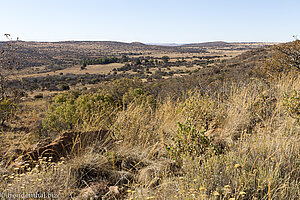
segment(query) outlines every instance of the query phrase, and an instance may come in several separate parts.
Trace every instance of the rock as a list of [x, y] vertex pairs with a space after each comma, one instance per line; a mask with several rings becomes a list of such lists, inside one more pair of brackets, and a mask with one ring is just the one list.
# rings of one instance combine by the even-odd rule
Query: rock
[[[52, 142], [50, 144], [43, 146], [38, 145], [33, 150], [23, 153], [23, 155], [18, 158], [17, 157], [18, 162], [23, 161], [23, 162], [28, 161], [36, 161], [41, 157], [52, 157], [52, 162], [56, 162], [60, 160], [61, 157], [64, 157], [71, 153], [71, 152], [76, 150], [76, 148], [80, 148], [84, 147], [84, 145], [90, 142], [95, 141], [93, 139], [97, 138], [97, 140], [104, 140], [108, 134], [108, 130], [100, 130], [100, 131], [78, 132], [65, 132], [60, 136]], [[15, 166], [13, 162], [11, 166]]]
[[75, 198], [76, 200], [87, 199], [100, 199], [109, 192], [109, 189], [107, 184], [102, 182], [103, 183], [93, 182], [95, 183], [91, 183], [86, 187], [80, 190], [80, 191], [79, 195]]
[[110, 192], [114, 194], [119, 194], [118, 186], [110, 186], [109, 189]]

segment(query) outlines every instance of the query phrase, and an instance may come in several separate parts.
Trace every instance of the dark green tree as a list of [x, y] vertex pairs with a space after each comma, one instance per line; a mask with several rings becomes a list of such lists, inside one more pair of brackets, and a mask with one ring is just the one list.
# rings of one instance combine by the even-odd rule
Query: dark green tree
[[163, 63], [168, 63], [170, 58], [168, 56], [163, 56], [161, 59], [165, 62]]

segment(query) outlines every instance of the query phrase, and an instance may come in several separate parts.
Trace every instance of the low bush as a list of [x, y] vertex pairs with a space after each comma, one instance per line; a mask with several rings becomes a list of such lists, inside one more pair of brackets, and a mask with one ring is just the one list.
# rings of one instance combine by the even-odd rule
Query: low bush
[[284, 98], [283, 103], [284, 101], [283, 105], [287, 113], [299, 123], [300, 121], [300, 92], [295, 90], [290, 94], [284, 94]]
[[167, 146], [167, 149], [171, 158], [178, 162], [184, 158], [185, 156], [189, 156], [193, 158], [201, 156], [205, 156], [208, 154], [218, 154], [222, 152], [222, 148], [217, 146], [213, 142], [214, 140], [215, 139], [206, 135], [206, 130], [202, 131], [197, 130], [194, 126], [193, 127], [189, 121], [187, 124], [183, 124], [179, 122], [178, 123], [178, 128], [177, 132], [173, 138], [172, 139], [173, 143], [169, 146]]
[[17, 107], [17, 104], [14, 103], [12, 99], [8, 98], [5, 98], [0, 101], [0, 125], [3, 126], [6, 120], [7, 120], [14, 115], [15, 112]]

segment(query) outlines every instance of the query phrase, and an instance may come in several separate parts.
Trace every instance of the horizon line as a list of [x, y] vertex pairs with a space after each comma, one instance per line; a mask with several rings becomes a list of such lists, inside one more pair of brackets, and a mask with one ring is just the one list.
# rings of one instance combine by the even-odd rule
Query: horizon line
[[[70, 42], [109, 42], [128, 43], [128, 44], [135, 43], [139, 43], [147, 45], [157, 45], [161, 44], [170, 45], [179, 45], [192, 44], [211, 43], [221, 42], [226, 43], [281, 43], [290, 42], [288, 41], [245, 41], [230, 41], [216, 40], [193, 42], [149, 42], [131, 41], [132, 42], [127, 41], [109, 40], [58, 40], [54, 41], [36, 40], [37, 41], [31, 40], [13, 40], [11, 41], [28, 42], [32, 42], [51, 43]], [[11, 42], [8, 40], [0, 40], [0, 42]]]

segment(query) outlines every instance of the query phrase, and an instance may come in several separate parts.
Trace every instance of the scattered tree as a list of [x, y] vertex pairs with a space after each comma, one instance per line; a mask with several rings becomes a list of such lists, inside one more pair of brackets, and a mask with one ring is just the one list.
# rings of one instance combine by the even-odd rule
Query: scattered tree
[[170, 58], [167, 56], [163, 56], [162, 59], [165, 64], [167, 64], [168, 63]]

